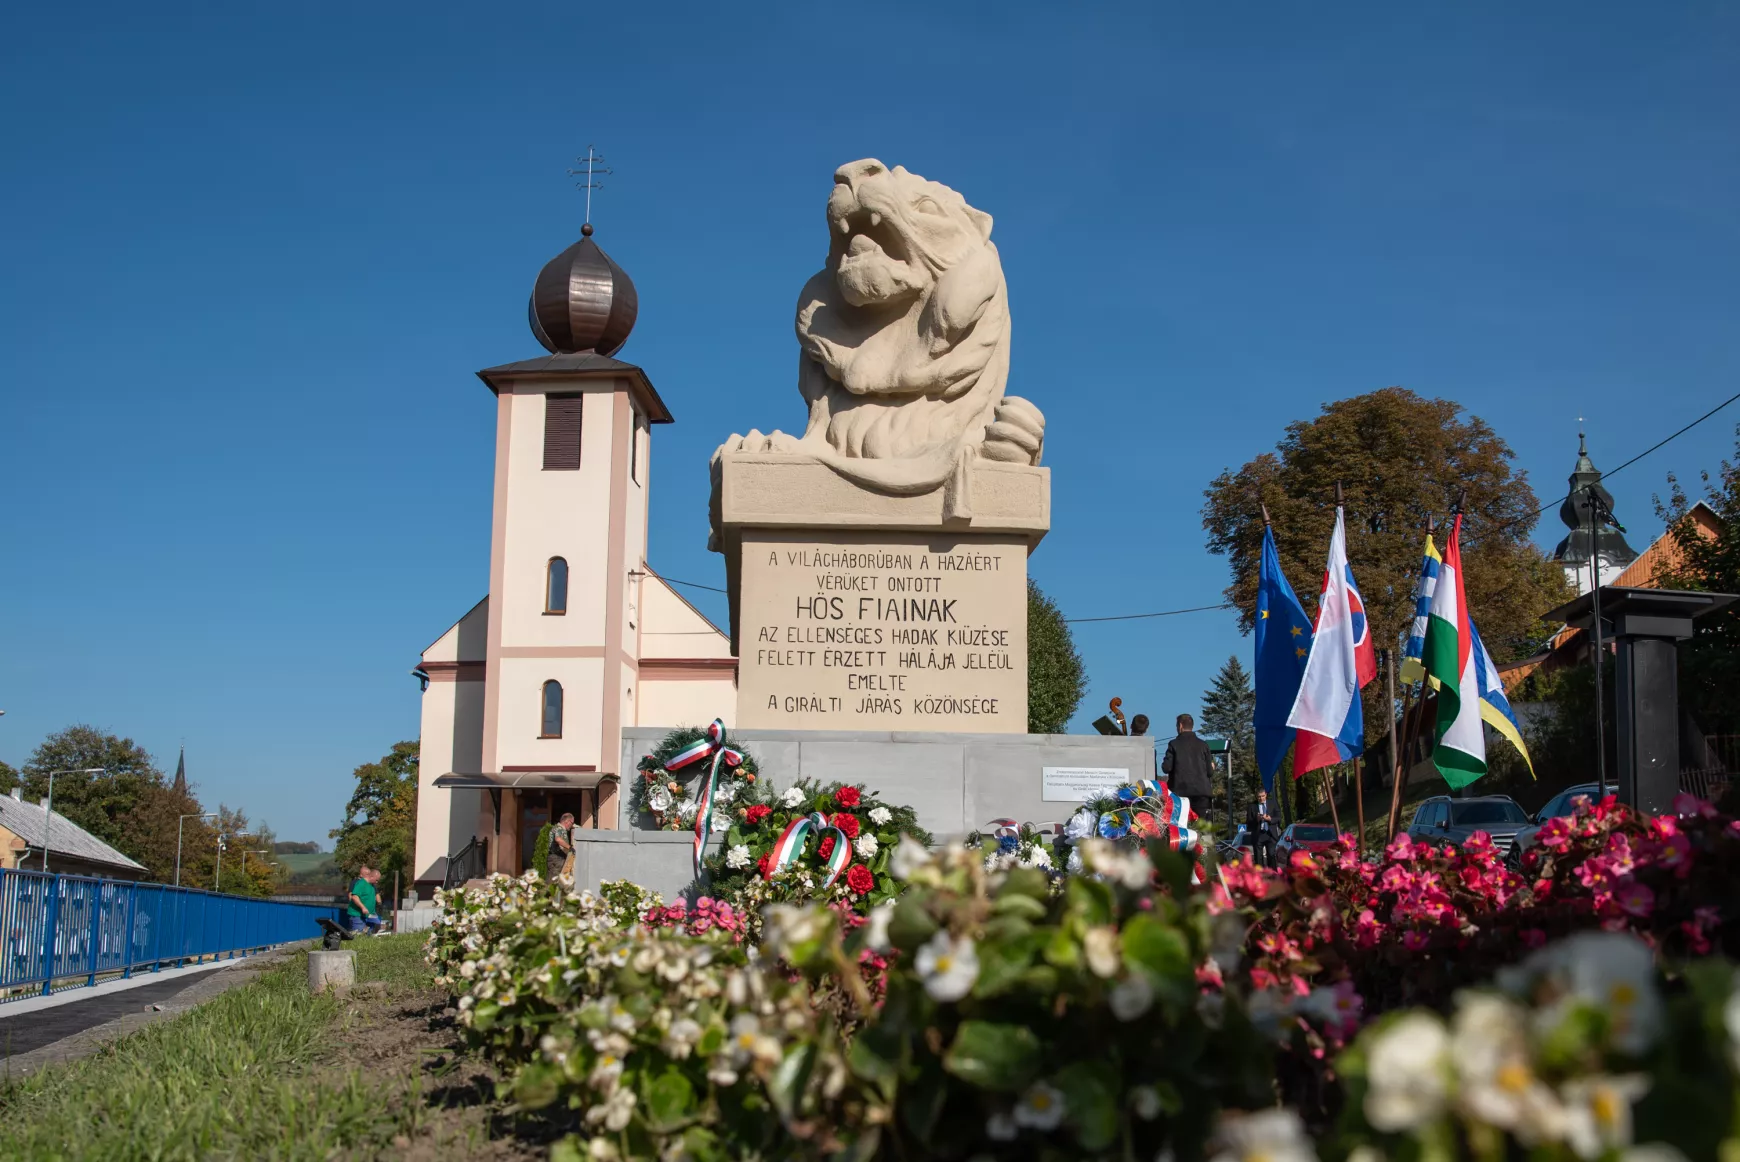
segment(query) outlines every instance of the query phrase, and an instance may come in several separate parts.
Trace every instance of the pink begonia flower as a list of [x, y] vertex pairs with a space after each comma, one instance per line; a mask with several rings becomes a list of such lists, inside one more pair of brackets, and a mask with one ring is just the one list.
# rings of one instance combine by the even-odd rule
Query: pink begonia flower
[[1649, 818], [1648, 828], [1652, 837], [1659, 839], [1682, 833], [1677, 818], [1673, 816], [1665, 815]]
[[1537, 843], [1542, 847], [1555, 852], [1562, 852], [1568, 847], [1572, 836], [1572, 825], [1567, 817], [1555, 817], [1542, 826], [1536, 836]]
[[1475, 830], [1461, 846], [1462, 853], [1471, 856], [1490, 854], [1493, 850], [1492, 842], [1490, 834], [1482, 830]]
[[1713, 906], [1702, 906], [1694, 909], [1694, 922], [1701, 928], [1707, 931], [1712, 930], [1720, 926], [1721, 921], [1719, 909]]
[[1711, 803], [1685, 792], [1679, 792], [1672, 801], [1672, 810], [1675, 815], [1682, 817], [1696, 816], [1701, 818], [1710, 819], [1716, 818], [1718, 813]]
[[1681, 923], [1679, 927], [1686, 938], [1688, 948], [1696, 955], [1707, 955], [1711, 950], [1711, 943], [1700, 926], [1693, 922], [1687, 921]]
[[1250, 982], [1253, 989], [1260, 991], [1271, 989], [1277, 984], [1277, 979], [1273, 973], [1261, 967], [1253, 967], [1250, 971]]
[[1616, 901], [1621, 910], [1633, 916], [1645, 918], [1652, 914], [1655, 906], [1655, 894], [1647, 885], [1633, 882], [1621, 887], [1615, 894]]
[[1292, 976], [1290, 983], [1293, 992], [1298, 996], [1303, 997], [1309, 995], [1311, 990], [1309, 985], [1302, 977], [1296, 976]]
[[1681, 833], [1664, 838], [1654, 845], [1653, 857], [1655, 863], [1674, 872], [1677, 877], [1683, 879], [1688, 877], [1691, 870], [1693, 852], [1689, 838]]
[[1604, 853], [1608, 861], [1610, 874], [1617, 876], [1629, 874], [1635, 867], [1635, 861], [1628, 836], [1621, 832], [1616, 832], [1609, 835]]
[[1361, 911], [1355, 922], [1355, 941], [1359, 947], [1371, 947], [1380, 942], [1385, 928], [1376, 920], [1375, 913], [1369, 908]]
[[1407, 832], [1402, 832], [1391, 841], [1385, 851], [1385, 858], [1392, 862], [1404, 862], [1410, 860], [1413, 855], [1413, 842]]
[[1418, 951], [1424, 948], [1429, 942], [1428, 936], [1423, 932], [1411, 929], [1403, 934], [1403, 946], [1410, 951]]
[[1546, 932], [1539, 928], [1526, 928], [1519, 931], [1519, 938], [1525, 947], [1532, 949], [1537, 949], [1545, 946], [1548, 938]]
[[1195, 972], [1195, 978], [1200, 987], [1205, 991], [1212, 989], [1217, 990], [1224, 988], [1224, 978], [1221, 969], [1216, 961], [1211, 958], [1196, 967]]

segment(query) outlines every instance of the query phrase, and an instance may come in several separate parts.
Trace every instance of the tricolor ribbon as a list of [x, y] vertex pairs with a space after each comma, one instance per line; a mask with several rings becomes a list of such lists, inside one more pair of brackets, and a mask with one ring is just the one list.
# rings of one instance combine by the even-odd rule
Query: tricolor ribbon
[[675, 771], [711, 756], [712, 762], [706, 778], [702, 782], [697, 802], [693, 851], [693, 871], [698, 879], [701, 874], [705, 849], [711, 826], [717, 778], [721, 764], [736, 768], [745, 760], [742, 753], [724, 745], [725, 726], [717, 717], [706, 729], [704, 737], [686, 747], [665, 763], [666, 770]]
[[828, 859], [828, 875], [822, 886], [826, 888], [832, 885], [845, 869], [851, 855], [850, 843], [844, 831], [831, 823], [819, 811], [794, 819], [784, 830], [773, 849], [773, 871], [777, 872], [798, 858], [804, 848], [807, 839], [813, 831], [819, 844], [823, 831], [831, 831], [836, 838], [834, 848]]

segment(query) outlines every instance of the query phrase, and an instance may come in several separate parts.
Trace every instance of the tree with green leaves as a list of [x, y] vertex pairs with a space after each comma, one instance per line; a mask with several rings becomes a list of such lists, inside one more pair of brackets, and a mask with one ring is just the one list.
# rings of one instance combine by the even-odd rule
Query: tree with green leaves
[[390, 752], [377, 761], [360, 765], [354, 772], [356, 787], [346, 807], [343, 824], [329, 833], [336, 841], [335, 858], [340, 867], [352, 873], [363, 864], [382, 870], [389, 882], [395, 870], [407, 884], [414, 874], [411, 864], [413, 859], [417, 796], [419, 743], [415, 741], [396, 742]]
[[[1512, 470], [1512, 449], [1483, 419], [1468, 415], [1453, 401], [1425, 398], [1398, 386], [1324, 404], [1320, 416], [1291, 423], [1277, 448], [1222, 474], [1206, 489], [1202, 515], [1209, 551], [1228, 557], [1232, 575], [1225, 597], [1239, 608], [1244, 630], [1253, 626], [1266, 504], [1281, 564], [1309, 612], [1314, 610], [1335, 514], [1335, 484], [1343, 485], [1349, 558], [1379, 648], [1396, 644], [1413, 617], [1413, 598], [1429, 517], [1439, 521], [1439, 541], [1459, 495], [1466, 492], [1462, 539], [1465, 585], [1472, 615], [1496, 663], [1530, 655], [1551, 635], [1541, 616], [1572, 595], [1561, 568], [1530, 541], [1541, 505], [1525, 473]], [[1382, 681], [1365, 690], [1367, 742], [1383, 736], [1389, 720]]]
[[1086, 690], [1085, 668], [1068, 625], [1055, 603], [1029, 577], [1028, 582], [1028, 634], [1029, 734], [1064, 733]]
[[0, 761], [0, 794], [9, 794], [14, 788], [21, 786], [21, 780], [17, 770], [3, 761]]
[[[1231, 656], [1217, 673], [1210, 687], [1203, 692], [1198, 723], [1201, 732], [1220, 736], [1228, 741], [1233, 771], [1232, 802], [1236, 825], [1238, 813], [1254, 794], [1255, 789], [1260, 783], [1256, 767], [1254, 718], [1256, 702], [1250, 674], [1236, 656]], [[1224, 808], [1227, 801], [1224, 775], [1217, 775], [1216, 807]]]

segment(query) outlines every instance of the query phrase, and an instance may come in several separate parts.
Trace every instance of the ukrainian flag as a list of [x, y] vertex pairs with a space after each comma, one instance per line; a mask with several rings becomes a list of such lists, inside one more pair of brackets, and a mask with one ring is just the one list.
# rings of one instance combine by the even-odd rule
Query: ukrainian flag
[[1426, 543], [1421, 570], [1415, 589], [1415, 615], [1404, 650], [1399, 679], [1404, 683], [1411, 683], [1426, 677], [1423, 654], [1426, 631], [1436, 584], [1442, 564], [1442, 558], [1429, 533]]

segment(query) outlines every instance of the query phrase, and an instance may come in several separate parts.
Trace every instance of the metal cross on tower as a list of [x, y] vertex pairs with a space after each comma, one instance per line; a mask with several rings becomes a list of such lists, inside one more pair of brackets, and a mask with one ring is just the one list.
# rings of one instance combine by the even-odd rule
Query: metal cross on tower
[[[586, 156], [576, 158], [576, 167], [568, 170], [568, 174], [573, 177], [584, 177], [585, 181], [576, 181], [576, 188], [586, 191], [586, 205], [585, 224], [590, 225], [590, 208], [592, 192], [603, 188], [603, 182], [596, 180], [599, 176], [612, 174], [612, 170], [604, 166], [605, 159], [596, 153], [595, 147], [589, 144]], [[578, 168], [584, 162], [584, 168]]]

